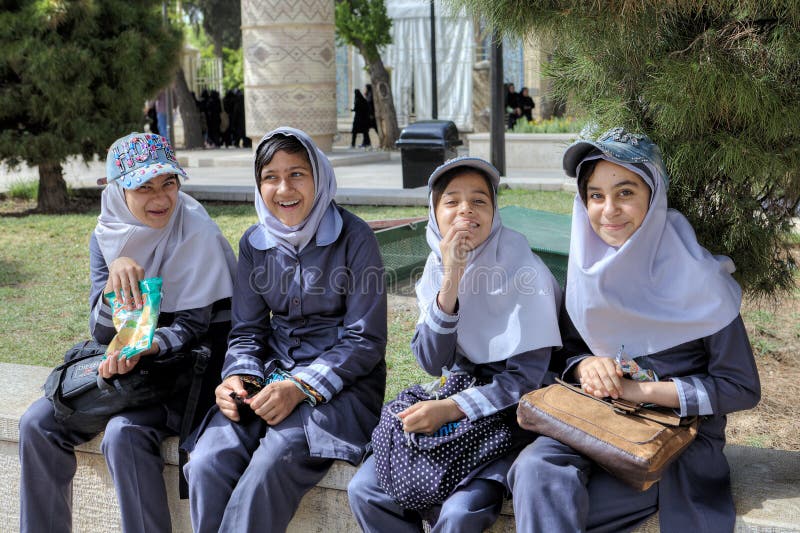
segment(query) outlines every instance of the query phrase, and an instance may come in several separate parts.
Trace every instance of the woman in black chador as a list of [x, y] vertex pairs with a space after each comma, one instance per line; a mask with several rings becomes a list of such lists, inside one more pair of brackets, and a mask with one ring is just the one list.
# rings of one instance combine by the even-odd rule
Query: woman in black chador
[[367, 147], [371, 145], [369, 137], [370, 118], [369, 117], [369, 104], [367, 100], [363, 95], [359, 89], [355, 89], [354, 94], [354, 106], [352, 110], [354, 114], [352, 129], [351, 148], [355, 147], [356, 138], [359, 133], [363, 135], [363, 139], [361, 147]]

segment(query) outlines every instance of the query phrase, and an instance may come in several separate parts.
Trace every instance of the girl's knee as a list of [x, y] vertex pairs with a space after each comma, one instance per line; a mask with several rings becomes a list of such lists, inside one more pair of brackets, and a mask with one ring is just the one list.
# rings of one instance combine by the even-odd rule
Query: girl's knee
[[19, 422], [19, 438], [21, 444], [34, 440], [54, 440], [51, 436], [62, 426], [55, 420], [52, 407], [49, 402], [35, 402], [22, 415]]
[[366, 469], [362, 466], [351, 479], [347, 487], [348, 497], [352, 505], [355, 504], [360, 504], [364, 502], [368, 499], [370, 493], [374, 492], [378, 486], [374, 471], [369, 472], [369, 468]]
[[115, 416], [110, 419], [105, 428], [101, 445], [101, 451], [108, 458], [122, 453], [126, 454], [144, 452], [160, 455], [160, 440], [155, 430], [145, 426], [134, 424], [123, 416]]

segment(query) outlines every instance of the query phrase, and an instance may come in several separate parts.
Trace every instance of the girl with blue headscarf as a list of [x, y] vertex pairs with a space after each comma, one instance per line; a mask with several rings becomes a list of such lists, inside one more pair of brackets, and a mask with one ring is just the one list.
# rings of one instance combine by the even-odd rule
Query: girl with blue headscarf
[[658, 510], [661, 531], [733, 532], [736, 515], [730, 489], [729, 468], [724, 454], [726, 414], [754, 407], [760, 399], [760, 383], [751, 347], [740, 315], [741, 289], [732, 277], [733, 263], [728, 257], [714, 256], [699, 244], [685, 216], [667, 206], [668, 177], [658, 147], [645, 136], [615, 128], [594, 141], [580, 140], [569, 147], [564, 156], [565, 173], [577, 178], [579, 193], [575, 196], [562, 331], [564, 346], [555, 365], [565, 367], [564, 380], [577, 382], [590, 394], [673, 408], [678, 416], [702, 416], [696, 440], [667, 468], [661, 480], [643, 492], [632, 489], [566, 445], [542, 435], [520, 454], [510, 472], [518, 532], [580, 531], [627, 531]]
[[215, 405], [205, 419], [184, 470], [189, 481], [192, 524], [195, 532], [285, 530], [305, 493], [320, 481], [336, 458], [359, 465], [378, 419], [385, 389], [386, 302], [382, 263], [376, 238], [365, 222], [335, 204], [336, 181], [331, 163], [304, 132], [283, 126], [267, 134], [258, 145], [255, 158], [255, 205], [259, 221], [242, 236], [233, 302], [232, 329]]

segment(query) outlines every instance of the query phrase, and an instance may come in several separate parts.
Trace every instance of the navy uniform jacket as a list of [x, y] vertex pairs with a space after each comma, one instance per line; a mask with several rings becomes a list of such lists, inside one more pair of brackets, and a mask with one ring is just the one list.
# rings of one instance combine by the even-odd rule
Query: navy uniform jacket
[[[742, 319], [740, 315], [727, 326], [710, 336], [681, 344], [655, 354], [635, 358], [641, 367], [654, 370], [660, 381], [673, 381], [678, 389], [680, 408], [675, 411], [682, 417], [698, 415], [701, 421], [697, 438], [667, 470], [659, 483], [659, 516], [661, 531], [733, 531], [736, 514], [731, 493], [729, 467], [724, 454], [726, 415], [733, 412], [753, 408], [760, 399], [760, 382], [750, 343]], [[571, 378], [574, 365], [591, 353], [564, 310], [561, 314], [563, 350], [554, 357], [567, 356], [565, 378]]]
[[377, 424], [385, 392], [386, 370], [384, 357], [387, 338], [387, 308], [382, 262], [377, 241], [368, 225], [356, 216], [338, 207], [343, 223], [339, 234], [332, 228], [320, 227], [314, 239], [296, 256], [276, 247], [260, 250], [252, 246], [249, 237], [259, 226], [250, 227], [241, 239], [232, 310], [232, 328], [222, 376], [241, 375], [267, 376], [277, 369], [288, 371], [310, 385], [325, 398], [325, 402], [313, 407], [304, 402], [297, 406], [303, 416], [306, 436], [311, 456], [345, 460], [356, 465], [363, 459], [372, 431]]
[[[471, 422], [506, 409], [515, 409], [522, 395], [540, 387], [544, 381], [550, 358], [552, 347], [546, 347], [517, 354], [505, 360], [483, 364], [472, 363], [457, 347], [457, 328], [459, 315], [451, 315], [440, 310], [433, 298], [424, 321], [417, 324], [411, 346], [414, 354], [421, 367], [431, 375], [440, 376], [443, 369], [467, 372], [486, 384], [469, 388], [451, 397]], [[507, 455], [480, 467], [466, 476], [458, 486], [462, 486], [475, 477], [497, 481], [507, 487], [507, 473], [520, 448], [532, 440], [533, 434], [514, 428], [514, 450]], [[477, 309], [461, 309], [463, 313], [484, 311]], [[516, 425], [511, 416], [508, 421]]]

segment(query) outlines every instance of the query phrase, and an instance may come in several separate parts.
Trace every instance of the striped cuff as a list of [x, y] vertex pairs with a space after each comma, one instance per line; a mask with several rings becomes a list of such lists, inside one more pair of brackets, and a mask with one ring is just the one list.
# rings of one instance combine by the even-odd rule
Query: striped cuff
[[95, 324], [99, 326], [114, 328], [111, 308], [106, 304], [104, 299], [101, 297], [99, 305], [96, 305], [93, 311]]
[[491, 404], [486, 396], [477, 388], [473, 387], [465, 390], [451, 397], [465, 414], [470, 421], [474, 421], [498, 412], [498, 409]]
[[255, 357], [250, 357], [240, 356], [237, 360], [233, 361], [229, 364], [228, 363], [229, 358], [226, 358], [226, 363], [222, 371], [222, 379], [224, 379], [231, 375], [252, 375], [264, 379], [264, 363], [259, 359]]
[[459, 314], [452, 315], [441, 310], [438, 305], [436, 299], [434, 299], [425, 314], [424, 321], [427, 327], [436, 333], [444, 335], [456, 333], [459, 319]]
[[168, 352], [174, 350], [175, 347], [182, 345], [181, 339], [169, 328], [158, 328], [153, 335], [153, 340], [158, 342], [159, 348], [158, 355], [163, 355]]
[[672, 378], [671, 382], [675, 383], [678, 393], [680, 408], [679, 416], [684, 417], [698, 415], [702, 416], [714, 414], [709, 395], [701, 380], [697, 377], [693, 376], [678, 378]]
[[344, 386], [343, 382], [339, 376], [335, 373], [331, 367], [319, 363], [315, 363], [306, 367], [300, 367], [293, 375], [304, 382], [324, 397], [326, 402], [331, 401], [335, 394], [342, 390]]

